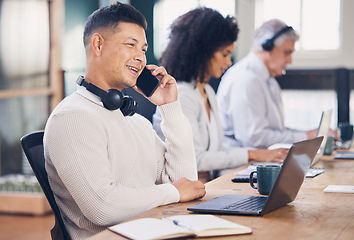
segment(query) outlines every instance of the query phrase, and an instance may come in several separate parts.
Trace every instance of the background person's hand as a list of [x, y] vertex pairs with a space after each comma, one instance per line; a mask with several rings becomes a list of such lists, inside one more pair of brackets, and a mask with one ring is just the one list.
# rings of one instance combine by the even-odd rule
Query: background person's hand
[[249, 150], [249, 159], [250, 161], [265, 162], [283, 162], [286, 157], [288, 153], [289, 149], [283, 148], [280, 148], [271, 150], [263, 149]]
[[312, 139], [316, 137], [317, 135], [318, 129], [314, 129], [306, 132], [307, 136], [308, 139]]

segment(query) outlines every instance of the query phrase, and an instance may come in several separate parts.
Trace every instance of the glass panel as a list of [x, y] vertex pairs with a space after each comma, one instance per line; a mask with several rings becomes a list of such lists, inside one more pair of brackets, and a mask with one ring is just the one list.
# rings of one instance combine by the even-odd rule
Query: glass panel
[[331, 108], [333, 109], [332, 113], [331, 128], [335, 129], [337, 121], [337, 98], [335, 90], [282, 90], [282, 98], [284, 106], [285, 125], [290, 128], [302, 130], [308, 130], [317, 128], [320, 121], [322, 111], [327, 110]]
[[225, 16], [228, 15], [235, 15], [235, 0], [223, 0], [221, 5], [219, 0], [160, 0], [155, 4], [154, 9], [154, 50], [155, 58], [158, 59], [160, 58], [162, 52], [166, 46], [168, 41], [169, 28], [173, 21], [181, 15], [196, 7], [200, 6], [204, 6], [215, 9]]
[[235, 14], [235, 0], [223, 0], [222, 4], [221, 5], [219, 0], [201, 0], [199, 1], [201, 6], [204, 6], [218, 10], [221, 14], [225, 16], [229, 15], [234, 16]]
[[[340, 0], [312, 0], [310, 1], [303, 1], [302, 20], [303, 24], [302, 25], [301, 37], [302, 47], [305, 50], [334, 50], [339, 48], [339, 32]], [[316, 13], [314, 18], [314, 12]]]
[[[48, 2], [43, 0], [32, 1], [16, 0], [3, 0], [0, 6], [0, 89], [21, 88], [28, 88], [38, 86], [37, 81], [25, 81], [33, 79], [34, 75], [47, 73], [49, 64], [49, 25]], [[26, 77], [31, 76], [30, 79]]]
[[339, 49], [340, 45], [340, 0], [285, 0], [263, 0], [257, 2], [256, 9], [258, 14], [255, 15], [256, 28], [260, 26], [263, 22], [273, 18], [278, 18], [282, 20], [293, 27], [300, 35], [299, 47], [303, 50], [334, 50]]
[[[49, 71], [49, 10], [48, 1], [44, 0], [4, 0], [0, 2], [0, 90], [27, 89], [48, 87]], [[20, 97], [0, 98], [0, 175], [23, 172], [22, 166], [23, 155], [19, 139], [24, 135], [34, 131], [43, 129], [49, 114], [49, 105], [50, 99], [46, 96], [30, 96], [26, 97]]]
[[1, 164], [1, 175], [12, 173], [18, 173], [22, 172], [22, 150], [19, 139], [26, 134], [38, 130], [43, 130], [49, 114], [49, 97], [43, 96], [34, 96], [30, 97], [16, 98], [4, 99], [0, 99], [0, 130], [1, 158], [0, 156]]
[[[296, 30], [300, 29], [300, 11], [301, 1], [299, 0], [263, 0], [263, 19], [258, 19], [258, 21], [256, 21], [257, 26], [255, 27], [257, 28], [266, 21], [271, 19], [276, 18], [280, 19], [290, 25]], [[255, 16], [258, 17], [260, 16]]]
[[80, 75], [84, 75], [85, 71], [83, 68], [80, 72], [80, 70], [73, 71], [75, 70], [69, 71], [65, 71], [64, 75], [65, 83], [65, 87], [64, 92], [65, 90], [65, 96], [67, 96], [74, 92], [77, 88], [76, 80], [77, 80]]
[[191, 9], [196, 7], [196, 1], [192, 0], [160, 0], [155, 4], [154, 9], [154, 52], [156, 59], [159, 59], [163, 50], [166, 46], [169, 32], [169, 28], [172, 22], [179, 16]]

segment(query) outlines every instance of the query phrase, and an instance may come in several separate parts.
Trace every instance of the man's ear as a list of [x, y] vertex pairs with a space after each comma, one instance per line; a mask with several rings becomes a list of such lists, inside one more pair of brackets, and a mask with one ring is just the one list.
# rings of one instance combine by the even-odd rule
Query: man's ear
[[92, 50], [95, 55], [100, 56], [102, 52], [102, 49], [104, 40], [102, 36], [98, 33], [94, 33], [91, 38], [91, 46]]

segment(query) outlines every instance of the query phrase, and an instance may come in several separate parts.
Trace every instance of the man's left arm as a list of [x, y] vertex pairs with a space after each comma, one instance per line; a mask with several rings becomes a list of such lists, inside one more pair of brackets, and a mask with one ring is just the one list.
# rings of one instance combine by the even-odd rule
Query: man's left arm
[[[183, 177], [185, 177], [191, 180], [197, 180], [197, 171], [195, 154], [191, 127], [189, 122], [182, 112], [181, 106], [178, 100], [178, 93], [176, 81], [171, 75], [169, 75], [164, 67], [160, 67], [153, 65], [149, 65], [145, 66], [160, 80], [160, 85], [151, 97], [146, 98], [158, 107], [161, 113], [162, 118], [161, 127], [163, 133], [165, 137], [165, 142], [163, 142], [156, 133], [157, 156], [159, 159], [159, 181], [166, 182], [173, 182]], [[133, 87], [136, 91], [141, 92], [137, 87]]]
[[162, 182], [173, 182], [183, 177], [185, 177], [192, 181], [197, 180], [197, 171], [196, 160], [191, 127], [187, 118], [183, 115], [179, 101], [176, 101], [172, 103], [163, 105], [159, 107], [162, 116], [161, 129], [165, 137], [165, 142], [162, 142], [160, 138], [156, 135], [158, 144], [157, 153], [160, 158], [159, 166], [161, 179]]

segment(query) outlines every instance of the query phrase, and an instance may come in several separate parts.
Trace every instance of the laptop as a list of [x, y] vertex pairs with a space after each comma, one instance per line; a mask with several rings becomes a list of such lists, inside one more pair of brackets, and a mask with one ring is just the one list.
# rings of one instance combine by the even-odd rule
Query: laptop
[[[322, 111], [320, 120], [318, 128], [316, 137], [322, 136], [324, 137], [318, 152], [317, 153], [311, 165], [312, 166], [316, 164], [320, 159], [323, 155], [328, 135], [330, 128], [331, 119], [332, 113], [332, 109], [328, 109], [330, 110]], [[278, 148], [287, 148], [289, 149], [292, 145], [293, 144], [288, 144], [276, 143], [278, 144], [274, 144], [267, 148], [270, 150]]]
[[269, 195], [267, 196], [231, 195], [225, 195], [195, 205], [187, 208], [187, 210], [199, 213], [224, 214], [241, 215], [260, 216], [286, 205], [295, 199], [313, 160], [322, 142], [324, 137], [320, 136], [312, 139], [294, 143], [290, 149], [286, 158], [282, 166], [277, 179]]
[[311, 166], [315, 165], [320, 159], [323, 155], [325, 147], [327, 140], [328, 135], [330, 128], [331, 119], [332, 113], [332, 109], [328, 109], [330, 110], [323, 111], [321, 117], [317, 133], [317, 137], [322, 136], [323, 136], [323, 140], [320, 146], [319, 150], [316, 155], [313, 161], [312, 162]]

